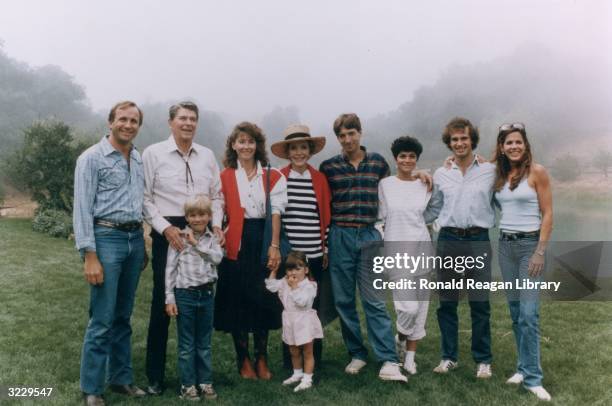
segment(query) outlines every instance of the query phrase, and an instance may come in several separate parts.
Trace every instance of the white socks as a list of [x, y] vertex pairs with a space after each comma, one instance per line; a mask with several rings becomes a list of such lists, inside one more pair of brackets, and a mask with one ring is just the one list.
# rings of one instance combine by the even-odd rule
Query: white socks
[[414, 362], [415, 355], [415, 351], [406, 351], [405, 364], [409, 364], [407, 363], [413, 364]]
[[303, 370], [304, 369], [293, 369], [293, 376], [298, 377], [302, 377], [304, 375]]
[[[303, 373], [302, 381], [311, 382], [312, 382], [313, 373]], [[302, 371], [301, 369], [300, 372]]]

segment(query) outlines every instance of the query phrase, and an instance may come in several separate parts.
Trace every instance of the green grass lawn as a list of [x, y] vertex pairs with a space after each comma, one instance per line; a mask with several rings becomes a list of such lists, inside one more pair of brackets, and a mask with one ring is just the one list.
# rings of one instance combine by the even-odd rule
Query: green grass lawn
[[[56, 393], [52, 399], [33, 401], [29, 404], [79, 404], [79, 362], [82, 339], [87, 321], [88, 287], [82, 276], [82, 265], [71, 241], [52, 238], [31, 231], [30, 220], [0, 219], [0, 286], [2, 311], [0, 315], [0, 385], [52, 386]], [[430, 307], [427, 336], [420, 345], [417, 355], [419, 373], [406, 384], [383, 382], [377, 379], [379, 365], [372, 359], [359, 376], [345, 376], [343, 369], [347, 360], [337, 321], [325, 327], [324, 360], [318, 385], [305, 393], [294, 394], [290, 389], [280, 386], [286, 375], [281, 367], [280, 336], [276, 331], [270, 337], [270, 364], [275, 377], [269, 382], [248, 382], [240, 379], [236, 371], [230, 335], [215, 333], [213, 340], [213, 361], [216, 387], [219, 394], [218, 404], [350, 404], [521, 405], [537, 404], [535, 397], [520, 388], [506, 386], [503, 381], [515, 371], [515, 348], [506, 304], [499, 302], [493, 304], [492, 326], [494, 359], [492, 380], [477, 381], [469, 350], [469, 320], [467, 303], [461, 305], [460, 352], [459, 368], [446, 376], [438, 376], [431, 371], [439, 360], [439, 333], [435, 316], [435, 302]], [[545, 377], [544, 384], [552, 395], [554, 405], [612, 405], [612, 302], [546, 302], [542, 308], [542, 360]], [[133, 330], [133, 362], [136, 384], [145, 385], [144, 362], [152, 276], [150, 268], [143, 272], [132, 322]], [[173, 323], [170, 335], [167, 371], [169, 389], [160, 397], [131, 402], [107, 391], [106, 398], [109, 404], [149, 404], [154, 405], [181, 404], [174, 389], [179, 386], [176, 361], [176, 334]]]

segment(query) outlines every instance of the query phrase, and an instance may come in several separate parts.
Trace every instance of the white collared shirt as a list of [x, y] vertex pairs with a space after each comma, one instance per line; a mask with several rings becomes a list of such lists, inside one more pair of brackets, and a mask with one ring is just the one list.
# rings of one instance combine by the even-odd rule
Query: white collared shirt
[[[238, 160], [235, 174], [237, 182], [241, 206], [245, 209], [245, 218], [265, 218], [266, 214], [266, 203], [264, 186], [265, 178], [263, 175], [263, 169], [259, 161], [257, 165], [256, 175], [249, 181], [246, 173]], [[286, 178], [277, 169], [272, 168], [273, 171], [279, 172], [280, 177], [270, 192], [270, 198], [272, 210], [272, 214], [283, 214], [287, 204], [287, 185]]]
[[442, 167], [436, 170], [433, 177], [434, 185], [433, 193], [425, 214], [427, 224], [437, 218], [436, 223], [438, 227], [455, 227], [464, 229], [473, 227], [492, 228], [495, 223], [495, 213], [493, 203], [493, 189], [495, 177], [495, 165], [488, 162], [478, 163], [476, 157], [463, 176], [460, 168], [453, 162], [450, 168]]
[[[212, 226], [221, 227], [224, 207], [218, 164], [213, 153], [209, 148], [193, 143], [189, 153], [184, 156], [177, 146], [172, 134], [167, 140], [152, 145], [146, 148], [143, 154], [145, 184], [144, 199], [144, 219], [160, 234], [171, 224], [163, 217], [174, 216], [184, 216], [184, 205], [187, 200], [199, 194], [204, 194], [212, 200]], [[188, 162], [191, 174], [186, 170]]]

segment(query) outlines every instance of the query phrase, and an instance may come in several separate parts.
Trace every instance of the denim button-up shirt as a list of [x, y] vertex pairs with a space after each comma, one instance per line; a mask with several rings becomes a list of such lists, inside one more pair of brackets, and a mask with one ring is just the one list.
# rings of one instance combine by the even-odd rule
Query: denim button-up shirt
[[459, 167], [453, 162], [450, 168], [440, 167], [434, 174], [434, 189], [427, 209], [424, 214], [426, 222], [429, 223], [437, 218], [436, 223], [438, 227], [447, 227], [468, 228], [473, 227], [492, 228], [495, 223], [495, 213], [493, 203], [493, 189], [495, 177], [495, 165], [488, 162], [480, 164], [475, 158], [464, 175]]
[[75, 172], [73, 220], [76, 248], [82, 251], [95, 251], [94, 218], [120, 223], [135, 221], [142, 221], [142, 216], [144, 193], [144, 176], [142, 160], [138, 151], [134, 147], [130, 152], [130, 163], [129, 167], [125, 157], [111, 145], [106, 135], [100, 142], [94, 145], [81, 154], [77, 161]]

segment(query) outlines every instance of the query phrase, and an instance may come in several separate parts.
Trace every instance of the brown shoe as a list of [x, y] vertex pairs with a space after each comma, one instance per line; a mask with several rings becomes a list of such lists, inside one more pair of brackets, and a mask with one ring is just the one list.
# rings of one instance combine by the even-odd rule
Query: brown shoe
[[131, 397], [141, 398], [147, 396], [147, 393], [138, 387], [132, 384], [128, 385], [118, 385], [112, 384], [108, 386], [113, 392], [125, 395]]
[[256, 365], [257, 375], [259, 379], [266, 380], [270, 380], [272, 377], [272, 375], [268, 368], [266, 360], [267, 359], [263, 356], [257, 358]]
[[250, 379], [255, 380], [257, 379], [257, 375], [254, 370], [249, 357], [245, 357], [239, 372], [241, 377], [245, 379]]
[[84, 392], [83, 396], [83, 400], [85, 405], [88, 406], [105, 406], [105, 402], [102, 396], [101, 395], [85, 394]]

